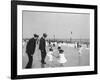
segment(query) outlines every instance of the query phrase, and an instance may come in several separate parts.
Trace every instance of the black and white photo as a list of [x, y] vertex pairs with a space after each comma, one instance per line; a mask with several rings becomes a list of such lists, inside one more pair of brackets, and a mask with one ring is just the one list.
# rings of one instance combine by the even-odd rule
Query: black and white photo
[[[22, 59], [23, 59], [22, 63], [23, 68], [25, 67], [25, 63], [31, 59], [27, 59], [26, 50], [27, 52], [27, 45], [28, 45], [30, 41], [30, 39], [33, 35], [31, 34], [35, 34], [35, 33], [39, 35], [38, 44], [36, 45], [37, 49], [32, 47], [28, 48], [31, 49], [36, 52], [31, 52], [36, 56], [33, 56], [33, 64], [32, 68], [36, 68], [40, 67], [41, 69], [41, 64], [44, 64], [45, 62], [45, 67], [50, 67], [54, 66], [55, 67], [59, 67], [58, 65], [60, 64], [58, 60], [59, 60], [60, 57], [59, 50], [56, 48], [61, 47], [61, 49], [63, 49], [66, 60], [67, 58], [67, 63], [65, 60], [65, 67], [76, 66], [89, 66], [90, 64], [90, 23], [89, 25], [90, 19], [90, 14], [86, 13], [69, 13], [49, 12], [45, 12], [27, 11], [23, 11], [23, 40], [22, 40], [26, 45], [23, 45], [23, 54]], [[49, 49], [52, 48], [53, 50], [52, 56], [52, 62], [49, 61], [46, 54], [49, 53]], [[46, 41], [43, 40], [45, 40], [45, 36], [46, 32], [48, 35]], [[33, 44], [31, 43], [29, 44], [31, 45]], [[59, 58], [56, 57], [58, 56]], [[41, 35], [43, 34], [43, 36]], [[42, 62], [41, 60], [42, 58]], [[64, 59], [60, 59], [62, 60]], [[61, 62], [63, 61], [59, 61]], [[42, 36], [42, 39], [41, 37]], [[57, 56], [54, 56], [55, 55]], [[51, 60], [51, 57], [50, 58]], [[53, 64], [50, 64], [51, 63]]]

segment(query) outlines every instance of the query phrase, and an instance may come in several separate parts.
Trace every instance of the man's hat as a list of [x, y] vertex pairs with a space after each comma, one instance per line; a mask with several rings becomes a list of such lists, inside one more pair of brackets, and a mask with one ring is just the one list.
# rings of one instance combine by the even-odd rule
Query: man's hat
[[45, 33], [42, 34], [44, 35], [42, 36], [47, 37], [47, 34]]
[[39, 37], [39, 35], [35, 34], [34, 33], [34, 37]]

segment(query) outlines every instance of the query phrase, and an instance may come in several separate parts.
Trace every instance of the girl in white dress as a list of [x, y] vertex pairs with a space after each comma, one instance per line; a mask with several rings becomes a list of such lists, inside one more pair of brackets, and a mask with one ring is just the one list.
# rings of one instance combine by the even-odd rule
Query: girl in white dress
[[53, 50], [54, 49], [50, 48], [48, 53], [47, 54], [48, 58], [49, 56], [49, 61], [53, 61]]
[[64, 52], [63, 54], [64, 50], [60, 49], [59, 52], [59, 57], [58, 61], [60, 64], [60, 66], [64, 66], [64, 65], [67, 61], [67, 59], [65, 57]]

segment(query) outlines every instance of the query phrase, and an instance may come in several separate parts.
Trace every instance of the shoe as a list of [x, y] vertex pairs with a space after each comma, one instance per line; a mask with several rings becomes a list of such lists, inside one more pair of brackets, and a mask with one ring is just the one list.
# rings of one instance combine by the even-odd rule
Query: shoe
[[41, 64], [46, 64], [46, 62], [42, 61], [41, 60]]
[[44, 64], [46, 64], [46, 62], [41, 63]]

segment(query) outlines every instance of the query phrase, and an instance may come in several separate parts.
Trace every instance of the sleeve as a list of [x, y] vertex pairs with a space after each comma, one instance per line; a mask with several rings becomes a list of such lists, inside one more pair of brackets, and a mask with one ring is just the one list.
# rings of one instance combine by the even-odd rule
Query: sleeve
[[43, 39], [40, 39], [39, 49], [41, 50], [44, 48], [43, 44], [44, 46], [43, 42]]
[[27, 43], [26, 48], [26, 53], [29, 53], [30, 49], [31, 41], [30, 39]]
[[34, 39], [30, 39], [27, 44], [26, 48], [26, 52], [32, 54], [34, 52], [35, 48], [35, 40]]

